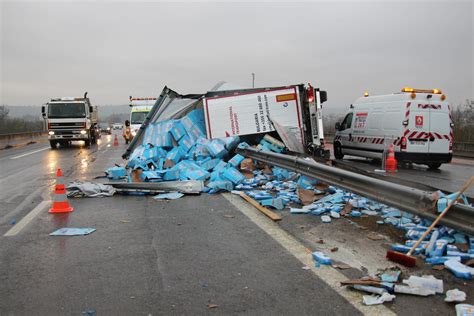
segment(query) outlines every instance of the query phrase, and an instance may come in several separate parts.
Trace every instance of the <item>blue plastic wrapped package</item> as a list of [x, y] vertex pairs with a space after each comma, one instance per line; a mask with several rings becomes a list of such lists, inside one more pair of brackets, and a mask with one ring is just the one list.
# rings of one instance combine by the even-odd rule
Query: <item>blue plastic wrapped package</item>
[[[411, 248], [411, 247], [403, 245], [397, 244], [393, 244], [392, 246], [391, 244], [391, 249], [402, 253], [407, 253]], [[421, 248], [416, 248], [413, 253], [414, 254], [419, 254], [425, 249]]]
[[210, 189], [209, 193], [216, 193], [220, 191], [229, 191], [229, 192], [233, 190], [233, 183], [227, 180], [222, 180], [220, 181], [213, 181], [208, 183], [207, 188], [208, 186], [211, 190]]
[[166, 171], [163, 176], [163, 180], [168, 181], [178, 180], [179, 179], [180, 171], [178, 168], [173, 168], [166, 170]]
[[271, 207], [276, 209], [281, 210], [285, 208], [285, 204], [282, 198], [276, 198], [272, 199], [268, 199], [262, 200], [261, 199], [260, 204], [267, 207]]
[[309, 177], [304, 176], [300, 176], [297, 182], [298, 186], [300, 186], [302, 189], [307, 190], [313, 189], [316, 184], [317, 184], [317, 180]]
[[110, 179], [118, 179], [126, 177], [127, 175], [126, 169], [123, 167], [114, 166], [114, 167], [109, 168], [106, 170], [107, 176]]
[[220, 138], [220, 140], [224, 143], [225, 147], [228, 151], [231, 151], [236, 148], [239, 143], [240, 143], [240, 139], [239, 136], [229, 136], [231, 137]]
[[293, 214], [307, 214], [311, 211], [310, 209], [298, 208], [290, 208], [290, 213]]
[[[442, 194], [442, 196], [438, 199], [437, 204], [438, 212], [442, 212], [456, 196], [458, 193], [459, 192], [454, 192], [453, 194], [447, 195]], [[469, 202], [466, 196], [461, 194], [456, 203], [459, 203], [460, 200], [462, 203], [463, 204], [469, 205]]]
[[228, 153], [223, 143], [218, 139], [214, 139], [207, 144], [207, 149], [212, 156], [217, 158], [221, 158], [225, 156]]
[[154, 137], [153, 139], [154, 134], [154, 130], [155, 124], [149, 124], [145, 130], [145, 132], [144, 137], [142, 143], [143, 145], [150, 144], [154, 144]]
[[170, 130], [171, 133], [176, 142], [177, 142], [183, 137], [187, 135], [186, 131], [184, 127], [181, 122], [182, 121], [177, 121]]
[[184, 176], [190, 180], [206, 180], [210, 175], [210, 173], [202, 169], [198, 169], [194, 170], [183, 170]]
[[179, 145], [183, 151], [183, 152], [187, 153], [191, 148], [194, 144], [191, 140], [189, 136], [185, 135], [187, 136], [182, 137], [180, 141], [179, 142], [178, 141]]
[[158, 172], [154, 171], [143, 171], [140, 175], [140, 177], [143, 181], [148, 182], [157, 182], [162, 180], [162, 178], [160, 174]]
[[233, 166], [236, 167], [238, 167], [240, 164], [245, 158], [245, 157], [239, 154], [236, 154], [235, 156], [231, 158], [228, 162], [229, 163]]
[[206, 132], [204, 120], [204, 113], [202, 109], [195, 109], [182, 118], [181, 122], [187, 133], [191, 137], [196, 139], [201, 136], [205, 136]]
[[360, 211], [352, 210], [349, 214], [350, 216], [355, 217], [361, 217], [361, 215], [362, 215]]
[[285, 169], [277, 167], [273, 167], [272, 170], [273, 175], [280, 181], [289, 179], [290, 175], [289, 171]]
[[223, 177], [228, 180], [235, 184], [238, 184], [245, 180], [245, 178], [242, 173], [241, 173], [235, 168], [233, 167], [229, 167], [223, 170], [225, 171], [222, 174]]
[[448, 242], [445, 240], [440, 239], [435, 242], [433, 247], [430, 253], [429, 254], [430, 257], [438, 257], [443, 256], [444, 253], [446, 249]]
[[208, 171], [209, 171], [215, 168], [222, 160], [218, 159], [212, 159], [209, 157], [207, 158], [210, 158], [206, 161], [200, 164], [200, 166]]
[[319, 264], [330, 265], [331, 265], [331, 258], [326, 255], [322, 252], [318, 251], [314, 252], [312, 254], [313, 259]]
[[444, 256], [442, 257], [434, 257], [426, 258], [425, 261], [426, 262], [430, 264], [436, 265], [445, 264], [443, 263], [449, 260], [455, 260], [461, 262], [461, 257]]
[[447, 251], [447, 256], [457, 256], [461, 257], [462, 261], [466, 261], [472, 259], [474, 259], [474, 254], [471, 254], [458, 251]]
[[175, 147], [170, 151], [169, 151], [166, 157], [166, 161], [170, 161], [175, 165], [182, 159], [185, 154], [181, 148], [179, 147]]
[[445, 267], [453, 273], [456, 277], [464, 279], [468, 279], [468, 280], [472, 278], [471, 269], [467, 266], [456, 260], [451, 259], [444, 262]]

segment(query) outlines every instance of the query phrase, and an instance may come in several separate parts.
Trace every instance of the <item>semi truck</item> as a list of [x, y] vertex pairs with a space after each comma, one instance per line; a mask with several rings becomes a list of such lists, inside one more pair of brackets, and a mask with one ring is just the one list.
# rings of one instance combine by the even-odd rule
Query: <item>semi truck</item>
[[86, 147], [96, 143], [99, 136], [99, 131], [97, 127], [98, 119], [98, 111], [97, 106], [93, 106], [87, 96], [87, 91], [83, 97], [71, 97], [53, 98], [48, 102], [42, 106], [42, 113], [48, 133], [48, 138], [52, 149], [56, 149], [58, 144], [63, 147], [70, 145], [72, 141], [84, 141]]

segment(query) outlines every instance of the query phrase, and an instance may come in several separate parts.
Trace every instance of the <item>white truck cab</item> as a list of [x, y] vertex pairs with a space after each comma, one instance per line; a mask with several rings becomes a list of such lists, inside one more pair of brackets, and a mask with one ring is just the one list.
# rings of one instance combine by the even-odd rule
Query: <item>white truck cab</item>
[[442, 163], [449, 163], [452, 159], [453, 125], [451, 119], [451, 109], [445, 95], [438, 89], [427, 90], [408, 88], [403, 88], [401, 92], [387, 95], [370, 96], [366, 93], [352, 104], [342, 123], [336, 123], [336, 134], [334, 140], [334, 154], [336, 159], [342, 159], [344, 155], [352, 155], [370, 158], [383, 159], [384, 152], [392, 143], [394, 146], [396, 159], [400, 162], [408, 162], [428, 165], [432, 170], [440, 167]]
[[133, 138], [137, 133], [140, 127], [145, 120], [148, 114], [158, 98], [134, 98], [130, 96], [129, 100], [130, 100], [129, 106], [131, 107], [130, 120], [130, 126]]

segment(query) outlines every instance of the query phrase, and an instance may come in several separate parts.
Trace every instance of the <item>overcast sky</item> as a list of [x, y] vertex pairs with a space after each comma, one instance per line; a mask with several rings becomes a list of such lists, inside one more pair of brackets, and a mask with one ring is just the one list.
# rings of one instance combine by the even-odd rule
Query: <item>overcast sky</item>
[[16, 105], [39, 105], [57, 96], [79, 96], [88, 91], [93, 104], [126, 104], [130, 95], [140, 97], [157, 96], [165, 84], [181, 93], [198, 93], [207, 91], [218, 82], [223, 80], [247, 87], [251, 87], [251, 72], [256, 73], [256, 86], [271, 86], [310, 82], [328, 92], [328, 108], [345, 108], [366, 90], [373, 94], [395, 93], [405, 86], [442, 89], [454, 105], [473, 96], [473, 1], [404, 1], [283, 3], [264, 2], [258, 3], [241, 2], [231, 3], [201, 2], [197, 3], [141, 2], [26, 2], [1, 0], [1, 104]]

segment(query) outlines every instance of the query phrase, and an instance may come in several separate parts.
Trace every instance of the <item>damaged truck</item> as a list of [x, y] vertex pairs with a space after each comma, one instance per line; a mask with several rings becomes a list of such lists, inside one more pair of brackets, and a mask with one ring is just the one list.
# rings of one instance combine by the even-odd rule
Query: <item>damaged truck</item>
[[201, 127], [187, 133], [194, 144], [200, 136], [210, 140], [237, 137], [250, 143], [256, 143], [267, 134], [280, 139], [289, 151], [302, 154], [307, 154], [329, 160], [329, 151], [324, 148], [324, 134], [322, 120], [322, 105], [327, 99], [327, 93], [310, 85], [299, 84], [286, 86], [245, 89], [239, 89], [227, 83], [221, 82], [208, 92], [201, 94], [180, 94], [170, 89], [165, 87], [125, 152], [123, 158], [129, 158], [130, 154], [140, 145], [151, 144], [158, 147], [170, 147], [174, 141], [176, 146], [181, 139], [171, 132], [172, 126], [163, 126], [170, 129], [169, 139], [165, 139], [163, 143], [157, 143], [148, 127], [163, 122], [182, 118], [192, 110], [200, 109], [203, 116]]

